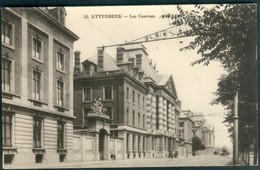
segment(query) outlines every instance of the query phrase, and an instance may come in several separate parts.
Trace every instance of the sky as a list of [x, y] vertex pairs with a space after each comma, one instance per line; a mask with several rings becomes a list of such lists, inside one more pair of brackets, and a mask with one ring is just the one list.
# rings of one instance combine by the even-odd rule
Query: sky
[[[224, 71], [218, 62], [211, 62], [209, 66], [197, 65], [191, 66], [192, 62], [200, 58], [196, 51], [188, 51], [180, 52], [180, 48], [188, 44], [193, 38], [189, 37], [160, 41], [150, 42], [142, 44], [147, 48], [148, 56], [152, 60], [160, 74], [169, 73], [173, 75], [174, 81], [179, 99], [182, 101], [182, 110], [190, 110], [193, 112], [200, 112], [206, 115], [214, 113], [221, 116], [205, 116], [208, 123], [213, 125], [215, 129], [215, 145], [220, 147], [224, 145], [228, 147], [232, 147], [231, 139], [228, 137], [227, 128], [223, 123], [225, 110], [221, 105], [210, 105], [210, 103], [215, 97], [213, 93], [216, 92], [218, 80]], [[81, 38], [74, 44], [74, 50], [81, 51], [81, 62], [92, 55], [97, 52], [97, 47], [124, 43], [170, 27], [169, 20], [160, 18], [161, 15], [171, 13], [177, 13], [177, 8], [173, 5], [155, 5], [151, 6], [132, 6], [80, 7], [66, 7], [67, 16], [66, 19], [66, 26]], [[99, 18], [95, 15], [113, 15], [122, 15], [122, 18]], [[116, 53], [115, 47], [109, 47], [104, 50], [113, 57]], [[185, 5], [183, 9], [190, 9], [194, 6]], [[146, 15], [152, 18], [140, 18], [139, 15]]]

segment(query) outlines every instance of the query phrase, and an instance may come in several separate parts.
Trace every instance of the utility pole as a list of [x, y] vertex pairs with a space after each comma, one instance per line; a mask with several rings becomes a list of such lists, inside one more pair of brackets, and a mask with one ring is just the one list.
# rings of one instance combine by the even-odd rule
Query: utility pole
[[238, 114], [238, 92], [236, 92], [234, 99], [234, 109], [233, 124], [234, 128], [233, 129], [234, 134], [233, 151], [233, 165], [237, 165], [238, 163], [238, 117], [239, 119]]

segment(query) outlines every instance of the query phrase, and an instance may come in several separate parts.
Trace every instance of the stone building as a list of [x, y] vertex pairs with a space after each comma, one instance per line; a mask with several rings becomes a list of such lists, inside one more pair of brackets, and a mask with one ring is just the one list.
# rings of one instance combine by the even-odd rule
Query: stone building
[[180, 156], [185, 156], [187, 157], [192, 155], [192, 139], [193, 135], [192, 131], [194, 124], [194, 120], [193, 122], [192, 115], [194, 113], [189, 110], [182, 110], [182, 111], [179, 118], [180, 139], [181, 137], [183, 140], [183, 144], [182, 142], [179, 148], [179, 152]]
[[195, 123], [192, 130], [194, 135], [198, 136], [202, 141], [206, 148], [204, 151], [201, 151], [198, 153], [203, 154], [213, 154], [215, 145], [215, 139], [214, 128], [213, 126], [208, 124], [206, 119], [205, 119], [203, 114], [201, 113], [193, 113], [192, 115], [192, 119], [193, 119]]
[[[178, 150], [179, 138], [179, 117], [181, 110], [181, 104], [178, 98], [172, 75], [163, 75], [158, 73], [155, 66], [149, 58], [145, 47], [141, 44], [134, 44], [117, 47], [116, 56], [112, 57], [106, 53], [104, 48], [99, 48], [97, 53], [81, 63], [80, 60], [80, 52], [75, 52], [74, 83], [74, 111], [76, 118], [74, 122], [74, 146], [75, 160], [80, 161], [110, 159], [110, 154], [115, 154], [117, 159], [131, 159], [161, 157], [169, 157], [174, 150]], [[93, 111], [91, 108], [95, 99], [102, 100], [102, 105], [106, 110], [105, 114], [109, 116], [109, 119], [99, 116], [95, 113], [96, 117], [90, 119], [89, 115], [93, 115]]]
[[4, 164], [9, 164], [48, 163], [61, 162], [73, 160], [73, 122], [74, 118], [73, 113], [73, 45], [74, 41], [79, 40], [78, 36], [65, 27], [66, 10], [62, 7], [53, 8], [2, 8], [1, 22], [2, 38], [2, 156]]

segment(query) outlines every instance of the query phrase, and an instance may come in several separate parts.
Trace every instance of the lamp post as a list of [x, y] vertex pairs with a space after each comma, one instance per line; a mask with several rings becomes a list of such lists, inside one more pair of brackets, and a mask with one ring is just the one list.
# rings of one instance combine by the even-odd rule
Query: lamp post
[[233, 123], [234, 127], [233, 129], [234, 133], [233, 154], [233, 165], [237, 165], [238, 163], [238, 117], [239, 119], [238, 114], [238, 92], [236, 92], [234, 99], [234, 110]]

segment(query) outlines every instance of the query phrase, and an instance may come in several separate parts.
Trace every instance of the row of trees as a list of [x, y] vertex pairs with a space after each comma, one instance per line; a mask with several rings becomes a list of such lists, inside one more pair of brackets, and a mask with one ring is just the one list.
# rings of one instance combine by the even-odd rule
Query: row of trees
[[233, 131], [234, 97], [237, 91], [238, 93], [239, 139], [239, 151], [243, 159], [253, 150], [254, 152], [254, 164], [257, 164], [257, 132], [258, 128], [257, 124], [258, 120], [257, 109], [257, 76], [256, 43], [256, 4], [220, 4], [222, 5], [206, 6], [196, 5], [193, 10], [188, 11], [179, 6], [177, 8], [180, 14], [166, 14], [161, 17], [172, 20], [172, 24], [178, 26], [187, 25], [189, 29], [183, 33], [187, 36], [194, 36], [194, 39], [186, 46], [179, 50], [197, 50], [197, 52], [202, 57], [198, 60], [193, 62], [192, 65], [198, 64], [209, 65], [211, 61], [219, 61], [225, 70], [227, 72], [219, 77], [218, 90], [214, 93], [216, 97], [211, 104], [220, 104], [224, 106], [227, 111], [227, 114], [224, 122], [229, 128], [230, 137], [233, 139]]

